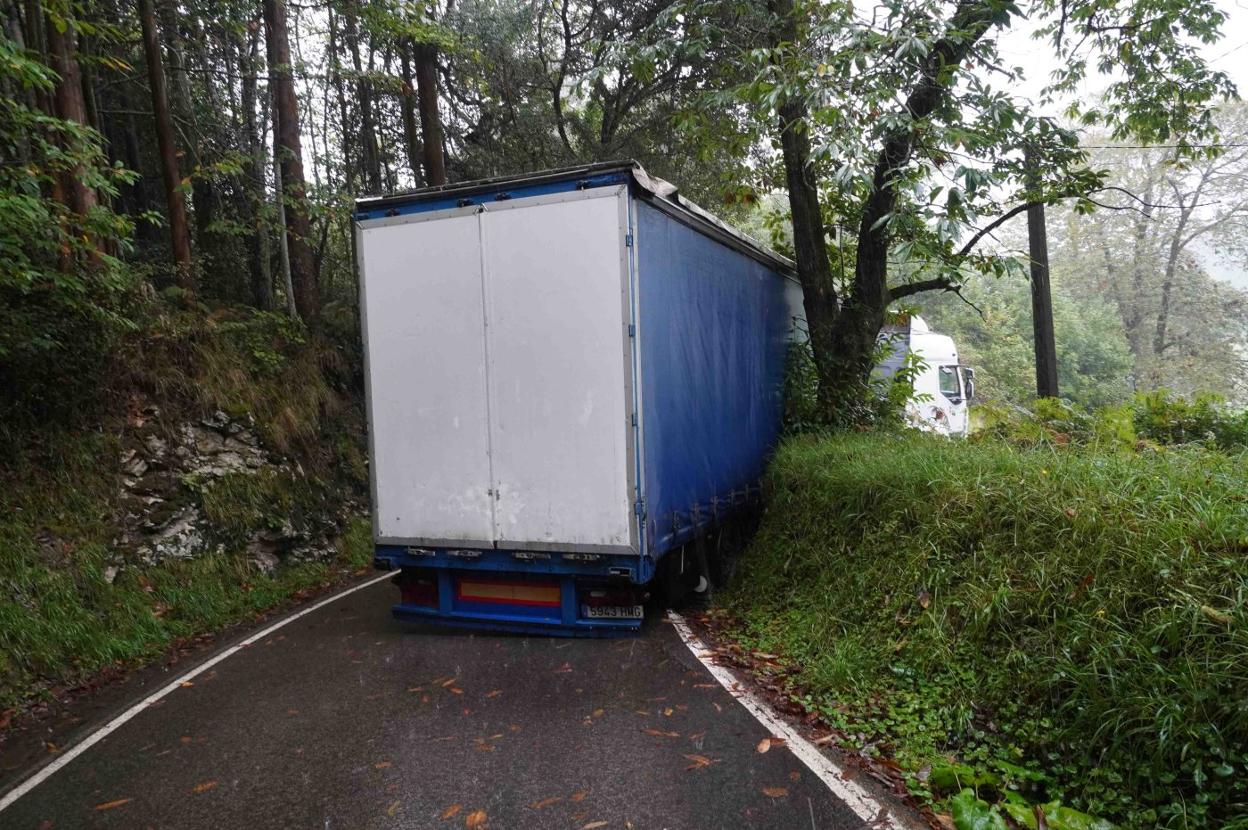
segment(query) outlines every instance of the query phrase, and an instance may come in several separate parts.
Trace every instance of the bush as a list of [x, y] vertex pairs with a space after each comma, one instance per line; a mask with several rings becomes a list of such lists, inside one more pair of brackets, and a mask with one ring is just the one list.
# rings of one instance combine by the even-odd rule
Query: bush
[[994, 405], [977, 406], [972, 412], [978, 426], [976, 438], [1001, 439], [1023, 446], [1076, 444], [1086, 446], [1132, 448], [1196, 445], [1216, 450], [1238, 450], [1248, 448], [1248, 411], [1233, 412], [1218, 395], [1200, 395], [1190, 400], [1160, 390], [1137, 394], [1130, 404], [1091, 412], [1065, 400], [1041, 399], [1034, 402], [1031, 409]]
[[981, 796], [1053, 800], [1136, 827], [1248, 826], [1248, 626], [1248, 457], [1190, 447], [1144, 454], [1088, 448], [1022, 447], [989, 438], [967, 444], [926, 436], [859, 435], [791, 439], [779, 452], [767, 477], [767, 511], [725, 600], [751, 646], [786, 655], [811, 695], [809, 703], [868, 746], [891, 745], [918, 793], [938, 799], [973, 785]]

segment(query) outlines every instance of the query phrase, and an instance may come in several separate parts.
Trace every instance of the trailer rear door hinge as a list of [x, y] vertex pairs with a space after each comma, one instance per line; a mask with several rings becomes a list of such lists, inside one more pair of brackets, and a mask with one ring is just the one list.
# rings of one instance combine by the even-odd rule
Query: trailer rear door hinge
[[637, 500], [634, 504], [634, 512], [639, 517], [644, 518], [646, 514], [645, 502], [642, 500]]
[[634, 238], [632, 233], [628, 233], [625, 237], [625, 243], [626, 247], [633, 247], [634, 243]]
[[628, 336], [631, 338], [635, 338], [636, 334], [636, 325], [631, 323], [628, 326]]
[[635, 427], [638, 425], [638, 417], [636, 412], [632, 412], [630, 417], [631, 425]]

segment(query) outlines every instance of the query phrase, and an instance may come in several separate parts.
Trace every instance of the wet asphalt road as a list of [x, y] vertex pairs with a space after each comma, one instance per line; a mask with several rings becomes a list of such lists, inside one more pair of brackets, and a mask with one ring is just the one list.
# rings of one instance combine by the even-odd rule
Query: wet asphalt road
[[82, 828], [463, 828], [860, 828], [865, 825], [784, 747], [760, 754], [755, 747], [768, 733], [691, 655], [669, 623], [652, 621], [640, 637], [622, 640], [574, 640], [459, 633], [398, 623], [387, 612], [396, 590], [384, 581], [327, 605], [234, 655], [131, 720], [0, 814], [3, 830]]

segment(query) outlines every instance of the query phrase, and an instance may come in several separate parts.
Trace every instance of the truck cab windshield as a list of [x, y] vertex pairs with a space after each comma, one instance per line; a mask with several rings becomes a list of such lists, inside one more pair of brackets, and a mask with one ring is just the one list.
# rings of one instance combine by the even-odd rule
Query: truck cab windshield
[[958, 367], [953, 365], [943, 365], [939, 367], [939, 389], [942, 395], [950, 399], [961, 398], [961, 388]]

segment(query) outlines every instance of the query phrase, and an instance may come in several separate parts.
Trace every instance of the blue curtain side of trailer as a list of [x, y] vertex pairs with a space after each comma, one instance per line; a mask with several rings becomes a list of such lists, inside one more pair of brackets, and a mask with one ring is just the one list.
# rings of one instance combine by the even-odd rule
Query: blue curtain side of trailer
[[711, 238], [638, 199], [636, 206], [638, 303], [644, 444], [644, 488], [648, 550], [656, 558], [684, 543], [744, 499], [758, 483], [781, 429], [783, 380], [791, 320], [785, 297], [785, 277], [762, 263]]

